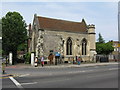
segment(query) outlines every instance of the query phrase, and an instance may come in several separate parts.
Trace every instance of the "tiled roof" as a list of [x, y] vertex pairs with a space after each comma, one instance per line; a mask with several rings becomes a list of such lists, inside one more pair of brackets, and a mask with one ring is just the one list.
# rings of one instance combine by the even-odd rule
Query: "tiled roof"
[[63, 20], [57, 19], [48, 18], [39, 16], [37, 16], [39, 22], [40, 28], [41, 29], [56, 30], [64, 31], [77, 32], [86, 32], [87, 28], [87, 26], [83, 18], [82, 22], [75, 22]]
[[113, 41], [113, 43], [119, 43], [119, 41]]

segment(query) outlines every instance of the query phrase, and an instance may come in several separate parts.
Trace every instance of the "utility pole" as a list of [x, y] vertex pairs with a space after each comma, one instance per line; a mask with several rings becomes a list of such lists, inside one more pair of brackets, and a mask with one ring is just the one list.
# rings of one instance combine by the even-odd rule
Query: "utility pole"
[[118, 45], [119, 49], [118, 59], [120, 60], [120, 0], [118, 3], [118, 37], [119, 41]]

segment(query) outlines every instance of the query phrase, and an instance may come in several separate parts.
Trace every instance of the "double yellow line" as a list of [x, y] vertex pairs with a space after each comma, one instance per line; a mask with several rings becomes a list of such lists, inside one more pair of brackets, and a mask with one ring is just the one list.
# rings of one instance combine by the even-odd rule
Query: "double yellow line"
[[18, 77], [19, 75], [5, 74], [6, 75], [2, 74], [4, 75], [0, 76], [0, 79], [5, 79], [10, 77], [10, 76], [14, 77]]

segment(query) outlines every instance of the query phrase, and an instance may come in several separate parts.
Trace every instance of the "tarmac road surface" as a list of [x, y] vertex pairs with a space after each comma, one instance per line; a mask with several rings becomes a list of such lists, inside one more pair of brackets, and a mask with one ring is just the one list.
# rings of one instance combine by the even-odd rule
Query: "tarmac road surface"
[[[5, 76], [2, 80], [2, 84], [3, 88], [118, 88], [118, 65], [116, 64], [111, 64], [109, 65], [98, 66], [86, 67], [79, 67], [55, 68], [7, 68], [7, 72], [6, 77]], [[8, 77], [7, 75], [8, 73]], [[12, 76], [9, 76], [10, 75]]]

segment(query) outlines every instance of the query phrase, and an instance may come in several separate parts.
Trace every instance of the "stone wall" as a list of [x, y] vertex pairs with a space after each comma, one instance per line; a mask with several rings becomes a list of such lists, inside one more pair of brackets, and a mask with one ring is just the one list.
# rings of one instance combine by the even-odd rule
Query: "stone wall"
[[[82, 57], [84, 61], [87, 60], [89, 60], [90, 50], [89, 52], [90, 48], [90, 42], [89, 35], [86, 33], [78, 33], [68, 32], [56, 31], [44, 30], [44, 33], [42, 34], [43, 38], [43, 47], [44, 55], [47, 56], [49, 55], [50, 50], [53, 50], [55, 52], [59, 52], [63, 55], [65, 56], [65, 61], [68, 61], [70, 56], [72, 58], [76, 59], [75, 58], [75, 56], [81, 56], [82, 50], [82, 40], [85, 38], [87, 41], [87, 53], [86, 57], [84, 57], [86, 56]], [[69, 36], [70, 38], [71, 36], [72, 42], [72, 55], [66, 55], [66, 42]], [[62, 42], [64, 39], [64, 43], [62, 47]], [[63, 54], [62, 52], [63, 50]]]
[[48, 56], [51, 49], [52, 50], [55, 52], [60, 52], [60, 44], [61, 40], [59, 36], [60, 35], [54, 35], [50, 34], [46, 33], [48, 34], [43, 35], [43, 42], [44, 40], [43, 45], [44, 54]]

